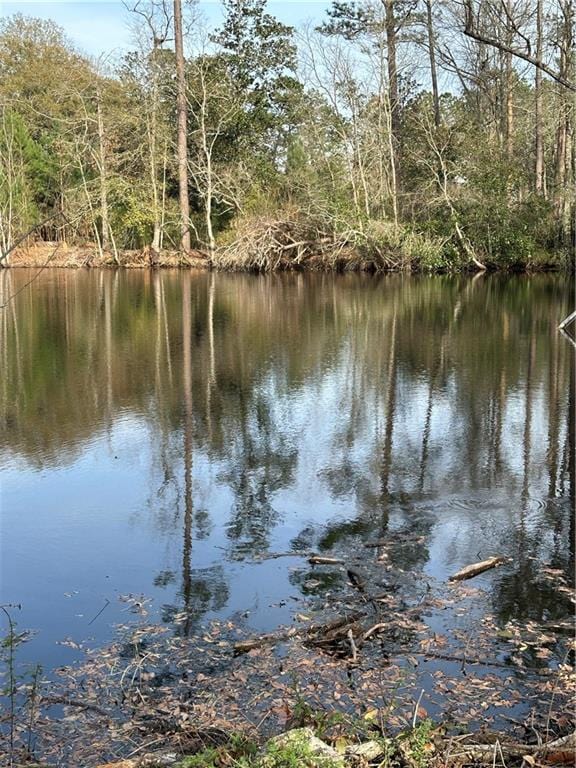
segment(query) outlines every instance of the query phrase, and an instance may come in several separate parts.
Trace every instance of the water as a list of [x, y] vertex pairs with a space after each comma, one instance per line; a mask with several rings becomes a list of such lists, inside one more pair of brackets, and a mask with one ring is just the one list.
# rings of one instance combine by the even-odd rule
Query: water
[[[473, 581], [486, 593], [485, 606], [502, 626], [508, 619], [550, 621], [569, 615], [570, 605], [541, 569], [558, 568], [570, 577], [574, 567], [574, 456], [572, 348], [555, 328], [569, 311], [570, 279], [562, 275], [451, 277], [280, 275], [265, 277], [180, 272], [48, 270], [27, 286], [35, 271], [0, 271], [1, 299], [20, 291], [0, 316], [1, 382], [1, 602], [22, 604], [14, 618], [36, 634], [20, 653], [49, 670], [80, 658], [75, 643], [102, 644], [113, 638], [115, 625], [146, 611], [150, 620], [168, 622], [184, 611], [186, 634], [215, 617], [239, 619], [252, 631], [270, 630], [290, 620], [302, 597], [325, 593], [346, 579], [337, 569], [315, 570], [295, 558], [258, 559], [263, 554], [302, 550], [374, 558], [362, 543], [395, 534], [423, 537], [416, 546], [395, 546], [391, 569], [420, 570], [429, 581], [441, 582], [460, 567], [493, 554], [509, 555], [514, 562]], [[441, 632], [447, 619], [432, 617]]]

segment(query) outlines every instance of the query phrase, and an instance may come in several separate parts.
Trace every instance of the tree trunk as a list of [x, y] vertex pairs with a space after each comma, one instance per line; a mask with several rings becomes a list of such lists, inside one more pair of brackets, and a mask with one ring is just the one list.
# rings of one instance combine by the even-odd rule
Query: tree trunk
[[[560, 93], [560, 105], [556, 138], [555, 177], [555, 192], [554, 199], [556, 215], [560, 226], [561, 241], [568, 244], [571, 234], [571, 218], [574, 206], [573, 173], [573, 155], [572, 136], [575, 107], [574, 98], [567, 90], [562, 89]], [[574, 5], [572, 0], [567, 0], [562, 5], [562, 19], [560, 49], [560, 72], [564, 79], [569, 80], [574, 74]]]
[[181, 0], [174, 0], [174, 27], [177, 82], [177, 97], [178, 131], [177, 138], [178, 158], [179, 195], [181, 226], [181, 248], [184, 253], [189, 253], [191, 245], [190, 237], [188, 184], [187, 122], [187, 110], [186, 85], [182, 27], [182, 13]]
[[[514, 73], [513, 66], [513, 57], [510, 49], [505, 52], [505, 70], [506, 74], [505, 97], [505, 140], [506, 156], [509, 160], [512, 156], [513, 146], [514, 114], [513, 103], [513, 77]], [[512, 32], [509, 19], [506, 26], [506, 36], [508, 48], [511, 48], [512, 42]], [[508, 0], [507, 4], [508, 14], [509, 18], [512, 18], [512, 7], [511, 0]]]
[[397, 187], [401, 187], [400, 158], [400, 109], [397, 62], [397, 23], [394, 6], [395, 0], [383, 0], [385, 9], [385, 19], [387, 51], [388, 85], [391, 116], [391, 128], [393, 148], [393, 156], [392, 160], [394, 167], [393, 174], [395, 178]]
[[158, 133], [158, 112], [159, 96], [157, 62], [157, 51], [158, 47], [154, 39], [151, 57], [152, 73], [152, 95], [151, 112], [149, 120], [149, 144], [150, 178], [152, 190], [153, 202], [153, 235], [151, 247], [153, 254], [158, 254], [161, 246], [161, 234], [160, 211], [158, 184], [158, 168], [157, 155]]
[[207, 122], [209, 90], [206, 82], [204, 68], [201, 72], [202, 96], [199, 118], [200, 126], [203, 161], [205, 173], [204, 184], [204, 202], [206, 235], [208, 248], [210, 256], [214, 255], [215, 247], [215, 240], [212, 222], [212, 204], [214, 189], [213, 190], [214, 182], [212, 162], [214, 146], [214, 140], [210, 141], [209, 139]]
[[436, 45], [432, 11], [432, 0], [426, 0], [427, 22], [427, 31], [431, 78], [434, 113], [434, 119], [436, 127], [440, 127], [441, 119], [437, 74], [435, 45]]
[[[542, 73], [538, 66], [535, 70], [535, 189], [537, 193], [546, 195], [545, 182], [544, 148], [543, 139], [543, 114], [542, 91]], [[542, 32], [543, 20], [543, 0], [537, 0], [536, 41], [536, 59], [542, 60], [543, 46]]]
[[100, 203], [101, 225], [101, 247], [104, 252], [109, 251], [109, 235], [110, 231], [108, 202], [107, 193], [107, 162], [105, 142], [105, 131], [102, 110], [101, 93], [98, 87], [96, 92], [97, 110], [97, 120], [99, 147], [100, 183]]

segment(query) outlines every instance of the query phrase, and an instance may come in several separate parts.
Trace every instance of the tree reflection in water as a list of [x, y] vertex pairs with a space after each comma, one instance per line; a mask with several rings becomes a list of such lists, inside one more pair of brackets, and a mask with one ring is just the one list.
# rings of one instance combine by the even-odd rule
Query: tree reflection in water
[[[330, 589], [344, 577], [328, 570], [311, 589], [310, 568], [296, 568], [290, 559], [269, 566], [250, 562], [265, 552], [304, 548], [376, 558], [365, 542], [390, 536], [392, 566], [445, 578], [451, 570], [494, 551], [514, 557], [513, 566], [493, 574], [491, 600], [500, 620], [529, 617], [546, 620], [565, 614], [569, 607], [539, 572], [543, 561], [572, 577], [574, 565], [574, 429], [574, 376], [569, 345], [556, 331], [557, 321], [568, 312], [569, 287], [562, 276], [388, 277], [309, 275], [244, 276], [178, 272], [51, 271], [40, 276], [0, 318], [2, 430], [2, 461], [37, 477], [55, 477], [62, 467], [78, 474], [83, 460], [130, 430], [138, 434], [140, 487], [123, 489], [134, 510], [126, 523], [148, 533], [146, 556], [158, 552], [156, 570], [142, 565], [140, 590], [166, 593], [164, 617], [185, 612], [181, 632], [189, 634], [203, 617], [240, 609], [245, 582], [264, 594], [258, 611], [267, 613], [271, 599], [296, 587], [304, 594]], [[30, 278], [25, 271], [1, 271], [0, 290], [7, 296]]]

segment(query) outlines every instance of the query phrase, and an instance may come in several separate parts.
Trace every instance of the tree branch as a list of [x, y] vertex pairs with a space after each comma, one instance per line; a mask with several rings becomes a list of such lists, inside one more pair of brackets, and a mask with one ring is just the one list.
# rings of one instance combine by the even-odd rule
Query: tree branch
[[561, 85], [570, 90], [576, 93], [576, 84], [568, 80], [558, 73], [553, 70], [541, 60], [536, 58], [529, 54], [511, 47], [474, 29], [472, 7], [471, 3], [467, 2], [465, 6], [465, 11], [466, 15], [464, 33], [466, 36], [504, 52], [508, 53], [529, 63], [544, 72]]

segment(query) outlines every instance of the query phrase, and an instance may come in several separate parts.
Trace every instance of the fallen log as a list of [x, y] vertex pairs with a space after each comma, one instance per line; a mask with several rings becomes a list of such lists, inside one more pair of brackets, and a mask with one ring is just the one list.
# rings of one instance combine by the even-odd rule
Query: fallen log
[[235, 656], [241, 655], [255, 649], [285, 641], [296, 634], [296, 627], [271, 633], [264, 634], [244, 641], [237, 641], [232, 648]]
[[465, 757], [480, 762], [488, 762], [492, 765], [495, 752], [498, 756], [501, 751], [503, 757], [545, 756], [560, 753], [570, 753], [574, 757], [576, 746], [576, 736], [574, 731], [568, 735], [543, 744], [534, 745], [517, 743], [509, 743], [499, 740], [492, 744], [460, 743], [455, 751], [450, 751], [450, 757]]
[[292, 627], [245, 640], [236, 642], [233, 647], [234, 655], [240, 655], [267, 645], [271, 645], [285, 641], [300, 634], [305, 634], [307, 642], [315, 644], [321, 634], [324, 638], [337, 631], [356, 623], [367, 616], [366, 611], [354, 611], [345, 616], [336, 618], [326, 622], [316, 623], [300, 628]]
[[77, 708], [92, 711], [101, 716], [110, 719], [111, 717], [110, 713], [101, 707], [93, 703], [87, 701], [83, 701], [66, 696], [54, 695], [41, 695], [41, 703], [45, 703], [49, 705], [59, 705]]
[[329, 565], [336, 564], [341, 564], [345, 561], [341, 560], [343, 559], [337, 558], [317, 555], [313, 555], [308, 558], [308, 562], [313, 565], [318, 565], [325, 564]]
[[305, 645], [321, 649], [327, 651], [334, 651], [346, 645], [350, 635], [357, 637], [360, 642], [364, 631], [364, 626], [361, 621], [350, 622], [339, 628], [333, 630], [324, 634], [317, 634], [305, 640]]
[[306, 631], [308, 635], [318, 634], [322, 633], [327, 634], [353, 623], [355, 623], [367, 616], [366, 611], [354, 611], [343, 617], [339, 617], [330, 621], [309, 626]]
[[469, 579], [486, 571], [494, 568], [508, 561], [507, 557], [496, 556], [467, 566], [456, 573], [449, 577], [449, 581], [460, 581]]
[[283, 552], [269, 552], [260, 554], [255, 556], [254, 562], [260, 562], [266, 560], [284, 558], [294, 557], [299, 558], [305, 558], [311, 556], [309, 552], [301, 551], [293, 550], [295, 551]]

